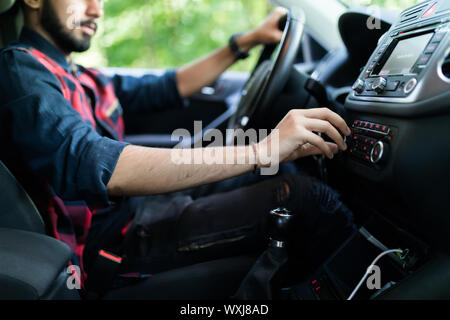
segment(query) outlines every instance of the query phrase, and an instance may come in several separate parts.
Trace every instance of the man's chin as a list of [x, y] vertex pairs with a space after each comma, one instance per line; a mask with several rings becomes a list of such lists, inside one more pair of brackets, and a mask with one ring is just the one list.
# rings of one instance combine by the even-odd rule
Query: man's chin
[[81, 53], [89, 50], [91, 45], [89, 40], [89, 42], [88, 43], [84, 43], [77, 46], [73, 51], [74, 52]]
[[86, 51], [90, 48], [92, 36], [91, 36], [84, 34], [83, 35], [74, 37], [72, 42], [73, 42], [74, 52], [82, 52]]

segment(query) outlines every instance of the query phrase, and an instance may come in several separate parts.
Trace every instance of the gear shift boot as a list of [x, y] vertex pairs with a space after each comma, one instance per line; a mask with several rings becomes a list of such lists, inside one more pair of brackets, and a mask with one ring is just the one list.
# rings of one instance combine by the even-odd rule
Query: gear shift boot
[[291, 235], [293, 222], [295, 215], [285, 208], [278, 208], [270, 212], [268, 221], [269, 227], [269, 243], [268, 247], [258, 259], [243, 281], [234, 298], [242, 300], [267, 300], [272, 299], [272, 282], [282, 268], [288, 261], [288, 254], [286, 248], [288, 240]]

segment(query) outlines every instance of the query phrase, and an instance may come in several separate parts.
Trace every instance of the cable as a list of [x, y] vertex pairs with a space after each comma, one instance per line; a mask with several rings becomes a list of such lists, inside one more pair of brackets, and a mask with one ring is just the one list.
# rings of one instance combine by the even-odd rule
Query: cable
[[363, 277], [359, 283], [355, 288], [351, 294], [347, 299], [348, 300], [352, 300], [355, 295], [358, 291], [363, 283], [364, 282], [371, 271], [372, 269], [378, 261], [379, 260], [384, 256], [388, 254], [394, 253], [398, 253], [402, 254], [403, 252], [403, 250], [399, 249], [393, 249], [391, 250], [387, 250], [378, 255], [369, 267], [368, 267], [366, 272]]

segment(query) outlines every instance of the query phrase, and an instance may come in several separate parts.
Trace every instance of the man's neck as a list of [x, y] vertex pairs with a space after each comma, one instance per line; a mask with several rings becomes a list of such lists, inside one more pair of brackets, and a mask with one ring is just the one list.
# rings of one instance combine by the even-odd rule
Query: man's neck
[[56, 43], [48, 32], [40, 26], [38, 25], [33, 25], [27, 24], [27, 27], [33, 31], [37, 33], [45, 39], [50, 43], [63, 54], [67, 61], [68, 62], [70, 63], [71, 62], [70, 53], [65, 52], [61, 47], [56, 44], [58, 43]]

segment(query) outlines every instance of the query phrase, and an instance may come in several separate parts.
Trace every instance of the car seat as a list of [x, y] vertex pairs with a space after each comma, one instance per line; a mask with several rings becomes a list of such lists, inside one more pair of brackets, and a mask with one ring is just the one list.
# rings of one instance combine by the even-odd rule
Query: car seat
[[12, 41], [18, 39], [19, 35], [24, 23], [23, 15], [19, 5], [16, 4], [16, 0], [1, 0], [0, 3], [0, 48], [5, 46]]

